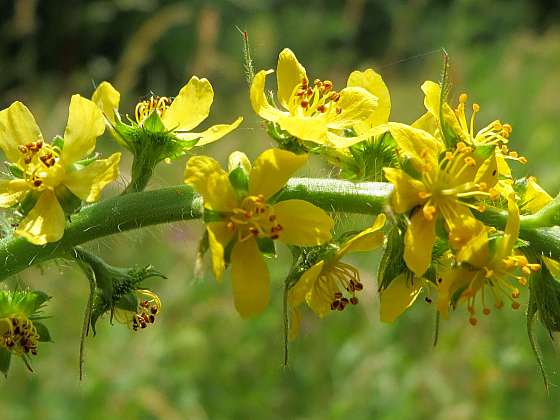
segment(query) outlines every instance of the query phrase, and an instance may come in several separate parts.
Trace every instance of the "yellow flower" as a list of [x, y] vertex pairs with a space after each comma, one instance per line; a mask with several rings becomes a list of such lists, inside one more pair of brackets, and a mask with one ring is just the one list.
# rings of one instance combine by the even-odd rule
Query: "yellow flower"
[[299, 306], [305, 302], [320, 317], [324, 317], [332, 310], [342, 311], [349, 304], [354, 305], [358, 303], [357, 292], [361, 291], [363, 287], [358, 270], [350, 265], [340, 261], [348, 252], [362, 252], [372, 250], [382, 245], [384, 240], [384, 234], [380, 230], [384, 225], [386, 219], [384, 214], [379, 214], [371, 227], [364, 230], [342, 244], [338, 250], [332, 257], [321, 260], [305, 271], [297, 282], [288, 292], [288, 303], [291, 315], [290, 340], [298, 336], [300, 321]]
[[135, 331], [139, 329], [143, 329], [154, 323], [158, 314], [160, 314], [162, 306], [159, 296], [153, 292], [147, 289], [136, 289], [134, 292], [134, 296], [138, 301], [135, 310], [120, 308], [117, 303], [114, 309], [114, 317], [119, 323], [127, 325]]
[[94, 152], [96, 140], [104, 131], [103, 116], [94, 103], [78, 95], [73, 95], [70, 102], [68, 122], [64, 134], [64, 146], [45, 142], [40, 130], [28, 108], [20, 102], [15, 102], [8, 108], [0, 112], [0, 147], [21, 174], [17, 179], [0, 179], [0, 207], [7, 208], [19, 203], [31, 192], [36, 198], [35, 205], [19, 224], [15, 233], [38, 245], [60, 240], [64, 234], [65, 214], [57, 196], [64, 186], [82, 200], [88, 202], [96, 201], [104, 187], [117, 178], [120, 153], [116, 153], [107, 159], [96, 160], [88, 164], [78, 162]]
[[478, 295], [480, 295], [484, 314], [489, 315], [487, 289], [490, 289], [496, 310], [504, 306], [503, 297], [512, 300], [512, 309], [518, 309], [520, 305], [516, 299], [520, 297], [520, 291], [512, 282], [525, 286], [527, 282], [527, 277], [531, 272], [540, 270], [540, 264], [531, 264], [523, 254], [514, 252], [519, 235], [520, 221], [519, 210], [512, 195], [508, 200], [508, 211], [509, 215], [503, 236], [496, 238], [494, 247], [489, 246], [488, 227], [472, 238], [456, 255], [456, 260], [458, 264], [448, 263], [439, 275], [438, 282], [438, 309], [444, 318], [447, 318], [450, 304], [454, 306], [460, 300], [465, 300], [470, 314], [469, 322], [473, 325], [477, 323], [475, 303]]
[[[208, 117], [214, 96], [214, 91], [209, 81], [205, 78], [200, 79], [194, 75], [181, 90], [175, 98], [161, 97], [153, 95], [137, 104], [135, 110], [134, 121], [141, 128], [154, 111], [160, 118], [165, 132], [171, 132], [178, 140], [186, 142], [197, 140], [196, 146], [201, 146], [218, 140], [238, 127], [244, 118], [240, 117], [230, 124], [221, 124], [215, 125], [201, 132], [191, 132], [197, 127]], [[100, 84], [93, 94], [92, 99], [103, 112], [110, 127], [118, 129], [118, 123], [122, 123], [118, 109], [120, 101], [120, 94], [110, 83], [105, 81]]]
[[415, 126], [419, 128], [424, 125], [436, 127], [437, 136], [442, 139], [441, 126], [441, 117], [443, 117], [445, 125], [451, 129], [458, 140], [470, 146], [476, 147], [481, 146], [496, 146], [495, 150], [497, 158], [498, 170], [499, 175], [511, 177], [511, 171], [506, 160], [516, 160], [523, 164], [527, 163], [527, 159], [514, 151], [510, 151], [506, 145], [512, 130], [512, 125], [495, 120], [480, 130], [476, 131], [475, 121], [476, 115], [480, 110], [480, 105], [474, 102], [472, 106], [472, 112], [470, 120], [466, 117], [466, 104], [469, 96], [463, 92], [459, 97], [459, 102], [456, 108], [452, 109], [447, 103], [443, 103], [440, 111], [441, 89], [440, 85], [431, 81], [426, 81], [422, 86], [425, 96], [424, 104], [428, 111], [426, 115], [416, 122]]
[[[371, 137], [376, 131], [366, 130], [359, 135], [348, 137], [344, 136], [344, 130], [364, 126], [361, 124], [373, 124], [384, 120], [389, 106], [388, 97], [383, 97], [382, 108], [377, 115], [378, 99], [367, 88], [378, 89], [381, 85], [372, 73], [356, 74], [349, 79], [349, 85], [339, 92], [333, 90], [333, 83], [328, 80], [322, 81], [317, 79], [310, 83], [305, 69], [299, 62], [291, 50], [285, 48], [279, 55], [277, 67], [277, 99], [282, 109], [272, 105], [267, 98], [265, 91], [266, 76], [274, 71], [261, 69], [255, 76], [250, 87], [250, 99], [254, 111], [265, 120], [276, 124], [296, 138], [335, 148], [346, 147]], [[380, 94], [386, 94], [381, 89]]]
[[484, 211], [484, 205], [471, 203], [467, 200], [479, 198], [494, 198], [499, 194], [491, 188], [496, 184], [497, 178], [496, 158], [493, 152], [489, 156], [477, 154], [476, 150], [460, 142], [454, 151], [447, 151], [439, 162], [439, 156], [443, 149], [441, 142], [425, 131], [402, 124], [391, 123], [391, 132], [403, 156], [409, 160], [412, 168], [419, 176], [413, 177], [403, 170], [392, 168], [384, 168], [386, 178], [393, 183], [395, 189], [392, 198], [393, 209], [398, 213], [404, 213], [417, 207], [422, 207], [413, 212], [405, 237], [405, 246], [404, 259], [408, 267], [419, 277], [424, 274], [431, 262], [432, 247], [436, 237], [436, 223], [438, 214], [443, 216], [451, 245], [458, 247], [481, 229], [481, 223], [474, 218], [469, 208]]
[[[269, 203], [269, 199], [284, 186], [291, 175], [307, 162], [307, 156], [276, 149], [269, 149], [261, 154], [256, 160], [249, 173], [247, 190], [246, 194], [240, 194], [233, 188], [228, 175], [213, 158], [202, 156], [193, 157], [188, 161], [185, 174], [185, 182], [193, 186], [203, 198], [206, 209], [221, 215], [221, 220], [207, 223], [207, 228], [213, 272], [216, 278], [220, 279], [225, 269], [224, 252], [233, 239], [234, 243], [231, 252], [232, 279], [235, 304], [238, 311], [244, 318], [261, 313], [267, 307], [269, 295], [269, 273], [258, 246], [257, 239], [279, 240], [289, 245], [308, 246], [316, 246], [330, 240], [333, 221], [323, 210], [305, 201], [296, 199], [283, 201], [276, 203]], [[247, 161], [237, 157], [230, 161]]]

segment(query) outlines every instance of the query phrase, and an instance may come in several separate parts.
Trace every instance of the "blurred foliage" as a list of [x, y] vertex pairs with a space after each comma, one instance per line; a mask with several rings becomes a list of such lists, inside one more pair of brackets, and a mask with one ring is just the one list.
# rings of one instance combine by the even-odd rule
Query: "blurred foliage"
[[[490, 315], [473, 328], [468, 325], [466, 311], [459, 311], [441, 326], [439, 345], [433, 349], [434, 311], [429, 305], [418, 304], [394, 325], [379, 324], [374, 274], [378, 256], [357, 258], [367, 285], [362, 305], [321, 321], [308, 314], [304, 320], [302, 335], [291, 347], [291, 365], [282, 369], [281, 287], [290, 262], [287, 249], [273, 265], [274, 298], [268, 312], [258, 319], [243, 322], [234, 311], [227, 277], [219, 286], [208, 276], [197, 282], [192, 281], [195, 247], [203, 228], [197, 221], [122, 234], [89, 245], [115, 265], [152, 264], [170, 278], [152, 285], [163, 299], [163, 311], [155, 327], [136, 334], [119, 325], [110, 328], [106, 319], [99, 321], [97, 337], [88, 340], [86, 381], [78, 383], [78, 346], [82, 313], [89, 285], [78, 269], [63, 263], [29, 271], [7, 283], [39, 287], [54, 297], [49, 308], [54, 344], [42, 346], [31, 376], [18, 364], [0, 387], [2, 419], [37, 418], [218, 418], [395, 419], [432, 417], [437, 419], [558, 418], [558, 355], [541, 327], [537, 333], [553, 385], [547, 397], [526, 337], [524, 311], [504, 311]], [[20, 98], [30, 106], [47, 136], [62, 132], [70, 94], [77, 92], [89, 97], [95, 84], [109, 78], [123, 94], [123, 109], [133, 110], [136, 99], [149, 92], [173, 96], [192, 74], [209, 78], [217, 91], [211, 121], [245, 115], [243, 127], [206, 150], [221, 160], [238, 147], [254, 156], [272, 143], [249, 107], [241, 60], [241, 40], [235, 25], [250, 32], [256, 69], [274, 67], [279, 49], [292, 47], [312, 77], [330, 78], [341, 85], [350, 70], [372, 66], [381, 73], [391, 89], [394, 120], [413, 121], [422, 111], [421, 81], [438, 78], [442, 46], [451, 56], [452, 99], [465, 89], [480, 106], [479, 126], [496, 118], [513, 124], [512, 145], [530, 160], [518, 173], [532, 173], [554, 196], [560, 188], [558, 172], [560, 101], [557, 94], [560, 81], [560, 7], [557, 1], [419, 0], [412, 1], [338, 0], [309, 1], [253, 0], [174, 1], [166, 0], [15, 0], [3, 5], [0, 21], [0, 107]], [[151, 186], [181, 183], [182, 163], [160, 168]], [[370, 218], [344, 218], [338, 225], [367, 224]], [[329, 170], [317, 164], [304, 175], [327, 176]], [[109, 140], [99, 142], [105, 154], [117, 148]], [[128, 176], [130, 160], [123, 160], [123, 176]]]

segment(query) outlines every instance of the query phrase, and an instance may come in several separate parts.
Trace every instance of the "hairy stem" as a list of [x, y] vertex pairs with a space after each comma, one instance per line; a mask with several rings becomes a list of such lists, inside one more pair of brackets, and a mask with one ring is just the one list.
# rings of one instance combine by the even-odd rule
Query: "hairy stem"
[[[34, 246], [22, 238], [8, 237], [0, 240], [0, 259], [2, 266], [0, 273], [0, 281], [20, 272], [30, 266], [56, 258], [73, 258], [73, 248], [83, 243], [124, 231], [152, 225], [201, 218], [203, 213], [203, 204], [201, 199], [190, 186], [180, 185], [157, 190], [132, 193], [111, 198], [83, 208], [79, 213], [71, 217], [62, 240], [42, 246]], [[326, 179], [294, 178], [289, 181], [287, 185], [274, 199], [278, 201], [290, 199], [304, 199], [328, 211], [367, 214], [374, 215], [387, 210], [387, 202], [392, 190], [392, 184], [368, 182], [355, 184], [347, 181]], [[529, 241], [536, 252], [542, 252], [554, 258], [560, 258], [560, 227], [537, 228], [525, 225], [522, 217], [521, 237]], [[490, 209], [477, 216], [489, 225], [502, 229], [507, 219], [507, 213]]]

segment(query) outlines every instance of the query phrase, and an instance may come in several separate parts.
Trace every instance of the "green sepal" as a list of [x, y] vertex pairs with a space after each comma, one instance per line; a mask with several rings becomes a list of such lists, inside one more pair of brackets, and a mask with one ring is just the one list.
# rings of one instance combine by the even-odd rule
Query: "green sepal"
[[92, 163], [99, 159], [101, 155], [98, 153], [94, 153], [94, 154], [87, 158], [78, 161], [73, 164], [74, 168], [78, 170], [82, 169], [88, 166]]
[[473, 157], [478, 164], [479, 164], [485, 161], [489, 158], [494, 155], [495, 151], [495, 145], [480, 145], [475, 148], [473, 152]]
[[560, 280], [553, 277], [546, 265], [541, 260], [541, 270], [531, 275], [530, 280], [530, 288], [531, 296], [534, 300], [536, 305], [539, 317], [542, 323], [551, 333], [560, 331]]
[[53, 342], [50, 333], [48, 329], [43, 323], [34, 321], [33, 323], [39, 335], [39, 342]]
[[138, 304], [138, 300], [136, 296], [130, 293], [123, 296], [116, 302], [115, 307], [123, 310], [135, 312], [137, 308]]
[[13, 163], [9, 162], [4, 162], [6, 167], [11, 175], [15, 177], [16, 178], [22, 179], [24, 178], [24, 174], [20, 167], [17, 165]]
[[273, 240], [269, 238], [257, 238], [257, 244], [259, 249], [264, 256], [269, 257], [276, 257], [276, 251], [275, 244], [274, 240]]
[[58, 135], [54, 137], [51, 144], [56, 148], [58, 148], [61, 152], [64, 148], [64, 139], [62, 136]]
[[82, 204], [82, 200], [71, 192], [66, 186], [61, 185], [56, 188], [55, 193], [62, 208], [67, 215], [75, 213], [79, 210]]
[[165, 132], [166, 130], [161, 118], [157, 112], [152, 111], [150, 115], [143, 121], [143, 128], [147, 131], [154, 133], [159, 132]]
[[281, 149], [287, 150], [297, 154], [303, 154], [309, 151], [300, 140], [281, 129], [279, 125], [272, 122], [268, 122], [266, 126], [268, 135], [277, 142]]
[[391, 229], [387, 234], [387, 240], [386, 247], [381, 259], [377, 272], [378, 286], [379, 291], [385, 290], [395, 278], [404, 272], [410, 272], [407, 267], [404, 261], [404, 230], [402, 227], [395, 225]]
[[229, 180], [234, 189], [236, 193], [238, 198], [240, 199], [248, 194], [249, 184], [249, 179], [245, 171], [242, 167], [238, 167], [234, 169], [229, 173]]
[[17, 208], [17, 212], [23, 217], [27, 216], [28, 213], [32, 210], [36, 203], [39, 197], [40, 193], [36, 191], [32, 191], [27, 193], [23, 199], [19, 204]]
[[7, 378], [9, 369], [10, 367], [12, 354], [7, 349], [3, 348], [0, 347], [0, 373], [1, 371], [4, 375], [6, 379]]

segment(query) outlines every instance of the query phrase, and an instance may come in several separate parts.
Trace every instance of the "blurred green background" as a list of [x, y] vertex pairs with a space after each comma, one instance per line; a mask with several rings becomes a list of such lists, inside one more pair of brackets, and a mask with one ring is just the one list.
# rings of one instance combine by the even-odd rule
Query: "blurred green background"
[[[109, 326], [106, 318], [98, 324], [98, 336], [88, 339], [86, 381], [78, 382], [78, 349], [82, 315], [88, 288], [84, 275], [67, 262], [32, 269], [7, 283], [39, 287], [54, 296], [49, 307], [51, 332], [56, 343], [42, 345], [31, 375], [17, 360], [7, 381], [0, 380], [0, 419], [82, 419], [115, 418], [208, 419], [442, 419], [559, 418], [558, 354], [540, 325], [537, 330], [552, 385], [548, 396], [527, 340], [524, 311], [505, 310], [483, 319], [475, 328], [468, 324], [466, 311], [461, 310], [441, 326], [439, 346], [432, 348], [434, 309], [421, 301], [392, 326], [379, 323], [375, 276], [378, 253], [354, 258], [367, 284], [361, 305], [321, 320], [306, 312], [301, 336], [291, 347], [290, 367], [282, 368], [281, 281], [289, 266], [288, 250], [281, 248], [278, 262], [271, 263], [274, 295], [268, 311], [258, 319], [242, 322], [233, 307], [228, 276], [219, 285], [210, 277], [194, 282], [192, 273], [196, 243], [203, 229], [199, 222], [149, 228], [108, 238], [87, 245], [115, 265], [152, 264], [170, 277], [150, 284], [162, 298], [165, 309], [154, 327], [135, 334], [122, 325]], [[255, 0], [176, 1], [150, 0], [19, 0], [4, 2], [0, 22], [0, 108], [19, 98], [32, 109], [47, 138], [63, 132], [70, 95], [77, 92], [90, 97], [94, 84], [110, 79], [123, 95], [121, 113], [132, 113], [137, 99], [151, 91], [172, 97], [193, 74], [210, 79], [215, 89], [215, 103], [208, 123], [228, 122], [242, 114], [246, 120], [240, 129], [204, 151], [222, 160], [238, 147], [253, 157], [272, 144], [249, 106], [241, 59], [241, 39], [235, 25], [250, 32], [256, 69], [274, 67], [278, 51], [287, 46], [295, 51], [311, 77], [330, 78], [340, 86], [352, 69], [376, 68], [390, 87], [393, 104], [392, 120], [410, 122], [423, 112], [421, 82], [439, 77], [442, 46], [450, 53], [453, 103], [463, 90], [481, 105], [479, 128], [496, 118], [513, 124], [512, 146], [530, 159], [517, 173], [535, 175], [554, 196], [560, 188], [558, 165], [560, 161], [560, 7], [557, 1], [420, 0], [408, 1], [344, 0], [307, 1]], [[149, 188], [182, 182], [183, 161], [160, 166]], [[121, 179], [107, 194], [113, 194], [125, 185], [131, 159], [125, 152]], [[302, 174], [327, 177], [332, 171], [316, 162]], [[97, 143], [104, 155], [118, 149], [108, 136]], [[340, 224], [371, 222], [371, 218], [341, 218]]]

